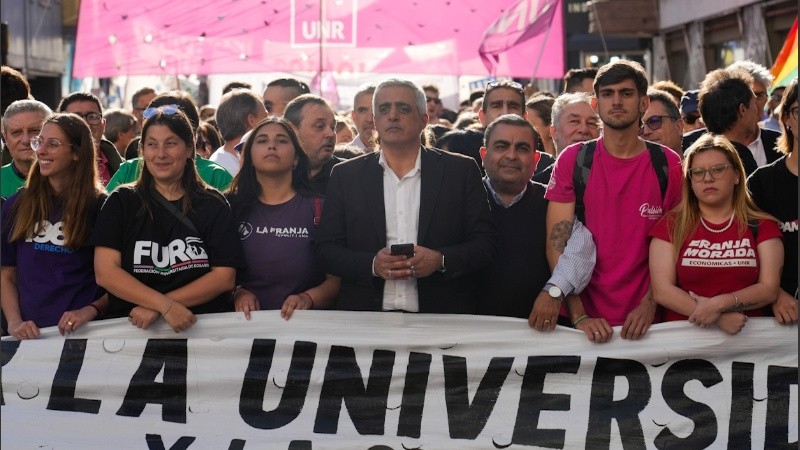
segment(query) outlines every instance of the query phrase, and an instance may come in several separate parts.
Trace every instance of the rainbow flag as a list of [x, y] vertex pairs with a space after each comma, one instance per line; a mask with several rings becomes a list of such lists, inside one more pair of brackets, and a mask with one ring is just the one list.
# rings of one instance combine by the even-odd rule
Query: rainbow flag
[[798, 19], [796, 18], [793, 25], [783, 46], [777, 57], [775, 62], [770, 71], [775, 78], [772, 87], [785, 86], [798, 75]]

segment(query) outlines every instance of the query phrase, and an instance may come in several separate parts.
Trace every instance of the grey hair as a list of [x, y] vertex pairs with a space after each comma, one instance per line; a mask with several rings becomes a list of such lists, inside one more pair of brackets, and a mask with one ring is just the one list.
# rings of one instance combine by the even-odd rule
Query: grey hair
[[584, 102], [588, 104], [591, 108], [591, 95], [584, 92], [577, 92], [573, 93], [565, 93], [558, 96], [555, 100], [552, 106], [551, 117], [551, 124], [557, 124], [562, 114], [565, 107], [569, 105]]
[[383, 81], [377, 85], [373, 98], [373, 110], [377, 112], [377, 104], [378, 92], [382, 89], [392, 87], [404, 87], [410, 89], [414, 94], [417, 108], [420, 116], [426, 113], [427, 109], [426, 104], [426, 97], [424, 91], [417, 85], [410, 81], [396, 78], [392, 78]]
[[137, 122], [135, 117], [128, 111], [121, 109], [112, 109], [105, 112], [104, 117], [106, 120], [106, 125], [104, 133], [105, 137], [112, 142], [115, 142], [118, 138], [120, 133], [128, 132], [135, 127]]
[[354, 100], [356, 100], [360, 97], [364, 95], [374, 95], [374, 94], [376, 87], [374, 84], [369, 84], [369, 83], [360, 86], [354, 96]]
[[247, 117], [251, 114], [256, 114], [258, 108], [263, 106], [262, 99], [253, 91], [249, 89], [235, 89], [222, 96], [216, 115], [217, 124], [224, 140], [229, 141], [244, 134], [248, 130], [247, 125]]
[[674, 98], [666, 91], [655, 89], [649, 89], [647, 94], [651, 102], [659, 102], [663, 106], [670, 118], [674, 120], [678, 120], [682, 118], [680, 111], [675, 103]]
[[6, 110], [2, 119], [4, 128], [8, 126], [8, 120], [15, 115], [22, 113], [31, 112], [40, 113], [43, 117], [43, 121], [53, 115], [52, 110], [45, 104], [37, 100], [29, 99], [25, 99], [23, 100], [18, 100], [11, 103]]
[[773, 81], [774, 77], [767, 68], [750, 60], [743, 60], [741, 61], [737, 61], [729, 65], [727, 69], [732, 71], [739, 70], [749, 73], [754, 80], [763, 84], [765, 88], [769, 88]]

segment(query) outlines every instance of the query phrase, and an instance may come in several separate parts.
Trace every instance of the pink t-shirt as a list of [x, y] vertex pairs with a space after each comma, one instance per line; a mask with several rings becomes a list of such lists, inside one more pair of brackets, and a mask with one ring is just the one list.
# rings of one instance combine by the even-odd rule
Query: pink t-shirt
[[[611, 326], [622, 325], [630, 311], [640, 303], [650, 284], [648, 265], [649, 232], [663, 215], [679, 203], [683, 180], [679, 157], [674, 151], [662, 146], [667, 158], [669, 171], [667, 191], [662, 205], [660, 186], [648, 150], [632, 158], [617, 158], [608, 153], [601, 138], [597, 144], [584, 196], [585, 214], [585, 225], [593, 235], [597, 250], [597, 262], [588, 286], [580, 295], [587, 313], [591, 317], [604, 317]], [[580, 143], [566, 148], [557, 160], [545, 196], [550, 201], [568, 203], [576, 201], [572, 177]]]
[[[738, 232], [739, 221], [735, 220], [725, 232], [713, 233], [700, 226], [688, 237], [681, 247], [676, 264], [676, 285], [686, 291], [691, 291], [703, 297], [712, 297], [737, 291], [758, 282], [760, 264], [756, 246], [769, 239], [782, 238], [782, 234], [776, 222], [769, 220], [759, 220], [757, 239], [754, 241], [752, 232], [748, 226], [741, 237]], [[671, 229], [675, 219], [674, 214], [670, 214], [659, 222], [651, 231], [651, 236], [672, 243]], [[686, 320], [687, 317], [673, 311], [665, 310], [665, 321]], [[744, 311], [749, 316], [763, 316], [763, 309]], [[710, 229], [722, 230], [728, 223], [719, 224], [707, 223]]]

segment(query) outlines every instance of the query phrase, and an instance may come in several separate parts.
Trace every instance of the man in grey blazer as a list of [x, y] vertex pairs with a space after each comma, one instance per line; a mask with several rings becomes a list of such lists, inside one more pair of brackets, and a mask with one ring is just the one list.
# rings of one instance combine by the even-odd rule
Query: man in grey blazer
[[[342, 279], [337, 309], [442, 313], [474, 313], [477, 300], [474, 273], [492, 263], [496, 250], [496, 230], [490, 215], [487, 195], [476, 163], [473, 159], [422, 146], [421, 135], [428, 121], [424, 92], [410, 81], [391, 79], [378, 84], [373, 99], [375, 124], [380, 140], [380, 150], [339, 164], [334, 167], [328, 186], [317, 245], [317, 254], [325, 271]], [[413, 243], [413, 251], [405, 255], [392, 254], [391, 245]]]

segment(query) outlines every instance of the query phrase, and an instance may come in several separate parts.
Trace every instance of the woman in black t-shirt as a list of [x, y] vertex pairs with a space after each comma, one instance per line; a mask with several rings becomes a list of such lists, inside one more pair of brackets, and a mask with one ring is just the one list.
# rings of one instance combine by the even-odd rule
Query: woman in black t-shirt
[[142, 155], [144, 163], [140, 177], [134, 184], [120, 187], [109, 198], [102, 208], [94, 233], [95, 251], [95, 266], [98, 283], [110, 292], [109, 314], [113, 317], [129, 316], [133, 325], [145, 329], [161, 316], [177, 332], [188, 329], [196, 320], [195, 313], [230, 311], [230, 293], [234, 286], [236, 268], [242, 260], [241, 246], [235, 232], [229, 206], [219, 192], [205, 185], [197, 175], [194, 162], [195, 135], [187, 117], [176, 104], [145, 109], [142, 136]]
[[796, 77], [786, 88], [778, 109], [779, 120], [782, 128], [782, 134], [778, 141], [776, 149], [786, 155], [773, 162], [756, 170], [747, 180], [748, 187], [757, 206], [778, 219], [783, 233], [785, 253], [784, 266], [781, 275], [781, 287], [776, 300], [771, 306], [771, 313], [780, 324], [792, 325], [798, 322], [798, 152], [798, 83]]

